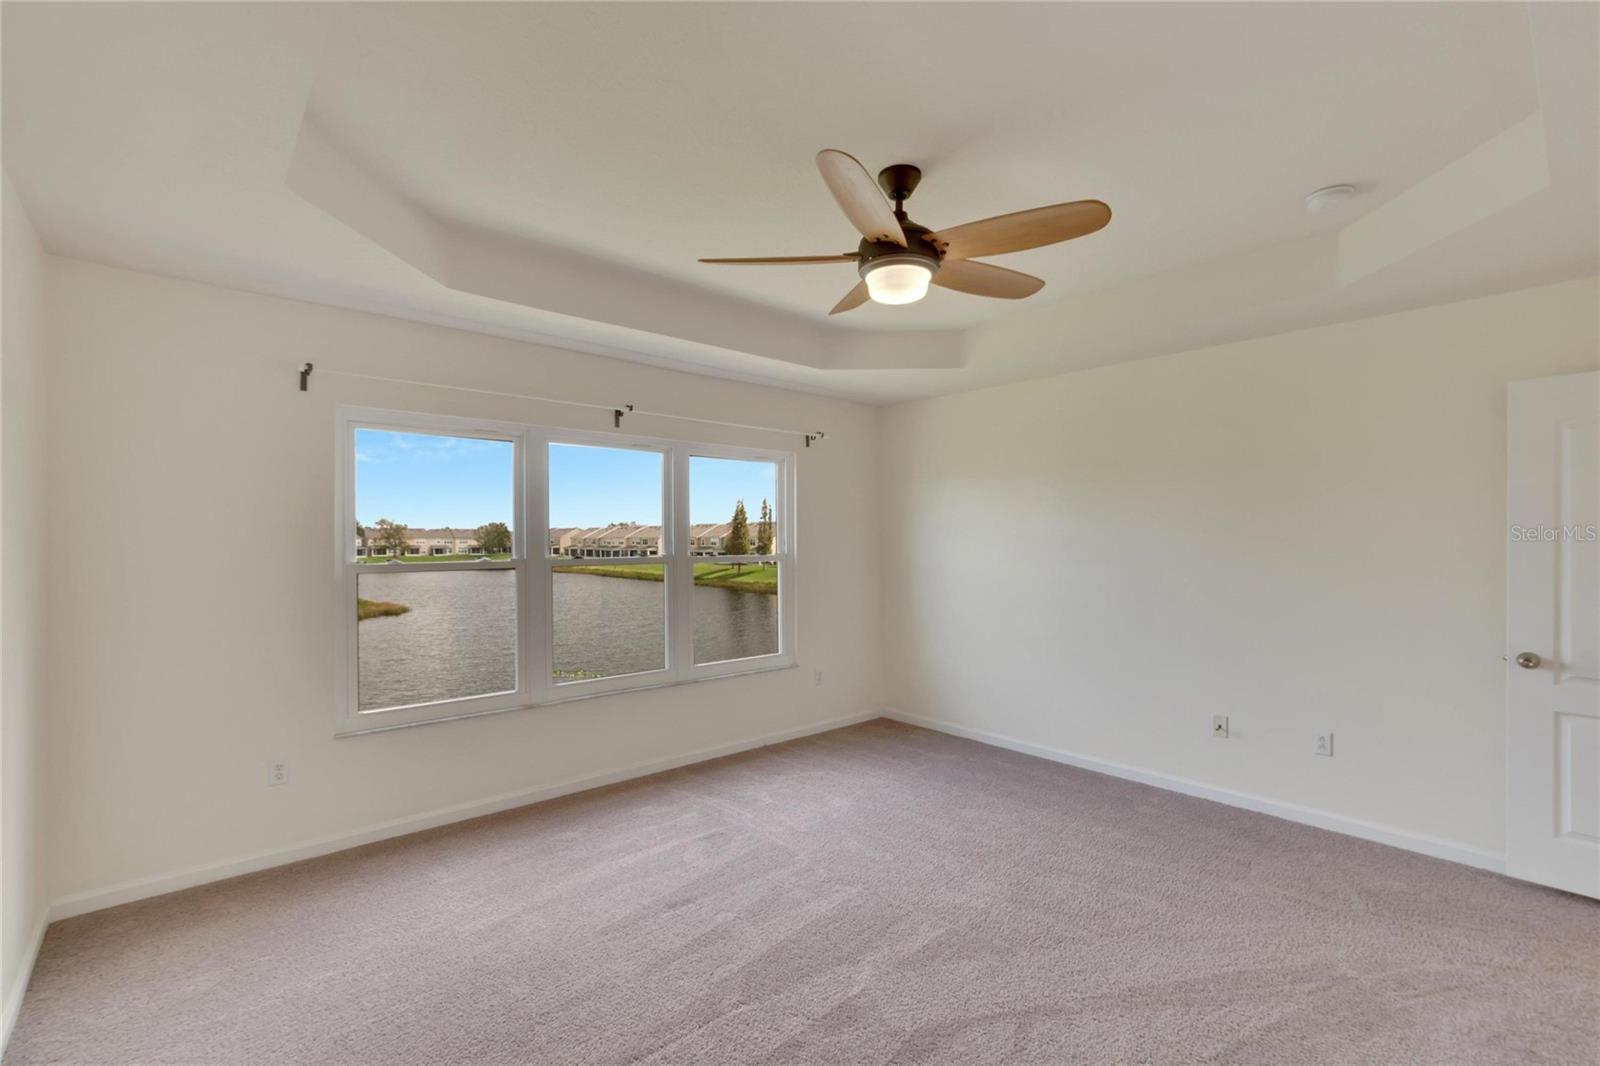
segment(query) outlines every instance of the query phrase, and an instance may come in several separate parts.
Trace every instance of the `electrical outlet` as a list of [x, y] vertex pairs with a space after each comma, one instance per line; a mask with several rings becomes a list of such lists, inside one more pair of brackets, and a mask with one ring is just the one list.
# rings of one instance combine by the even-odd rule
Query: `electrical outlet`
[[1334, 736], [1331, 732], [1322, 734], [1316, 734], [1313, 751], [1316, 755], [1332, 757], [1333, 753]]
[[823, 670], [819, 668], [814, 671], [814, 686], [820, 686], [823, 684]]
[[288, 767], [286, 761], [280, 760], [275, 760], [269, 763], [268, 786], [277, 786], [287, 784], [289, 779]]
[[1227, 715], [1213, 715], [1212, 736], [1219, 738], [1227, 738], [1229, 735], [1229, 720]]

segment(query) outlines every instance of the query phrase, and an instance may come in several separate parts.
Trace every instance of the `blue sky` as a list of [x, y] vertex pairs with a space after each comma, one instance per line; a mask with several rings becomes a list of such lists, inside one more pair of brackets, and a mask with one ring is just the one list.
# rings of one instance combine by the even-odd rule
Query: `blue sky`
[[384, 517], [417, 528], [474, 528], [494, 520], [513, 525], [513, 446], [511, 442], [376, 430], [356, 430], [356, 518], [367, 526]]
[[691, 523], [721, 523], [731, 518], [736, 501], [742, 498], [745, 502], [749, 520], [752, 524], [758, 519], [762, 498], [770, 501], [775, 508], [776, 466], [772, 463], [692, 457], [690, 461]]
[[[369, 525], [384, 517], [415, 527], [474, 528], [492, 520], [513, 523], [513, 446], [508, 442], [362, 429], [356, 431], [356, 507], [358, 521]], [[551, 522], [552, 526], [598, 526], [616, 522], [661, 523], [661, 455], [629, 449], [554, 445], [550, 454]], [[691, 522], [727, 522], [737, 499], [744, 498], [752, 524], [758, 516], [761, 499], [775, 499], [775, 466], [769, 463], [691, 457]]]

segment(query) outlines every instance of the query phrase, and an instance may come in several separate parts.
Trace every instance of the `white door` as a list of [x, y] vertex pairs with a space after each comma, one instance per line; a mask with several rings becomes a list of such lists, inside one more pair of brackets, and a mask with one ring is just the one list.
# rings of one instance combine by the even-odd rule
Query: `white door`
[[1600, 372], [1513, 383], [1508, 390], [1508, 729], [1507, 872], [1513, 876], [1600, 898], [1600, 534]]

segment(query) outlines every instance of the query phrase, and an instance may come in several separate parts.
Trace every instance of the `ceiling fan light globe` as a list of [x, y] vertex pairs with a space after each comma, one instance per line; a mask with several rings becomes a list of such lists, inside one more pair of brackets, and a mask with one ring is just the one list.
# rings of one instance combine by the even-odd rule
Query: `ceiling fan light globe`
[[936, 266], [920, 256], [889, 256], [864, 264], [860, 272], [867, 286], [869, 297], [875, 302], [892, 305], [915, 303], [925, 297]]

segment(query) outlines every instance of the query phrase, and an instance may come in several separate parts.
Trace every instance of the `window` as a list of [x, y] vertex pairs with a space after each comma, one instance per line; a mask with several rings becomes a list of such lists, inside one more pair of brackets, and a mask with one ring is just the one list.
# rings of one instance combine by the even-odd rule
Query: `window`
[[394, 412], [340, 409], [339, 585], [341, 697], [339, 732], [356, 732], [794, 665], [793, 454]]
[[589, 690], [667, 679], [667, 584], [671, 577], [662, 565], [641, 566], [626, 545], [660, 540], [666, 498], [668, 452], [658, 447], [641, 445], [619, 447], [553, 441], [547, 445], [548, 523], [554, 527], [578, 530], [588, 560], [601, 565], [572, 565], [564, 558], [549, 566], [548, 612], [552, 633], [552, 684], [563, 687], [610, 679], [608, 686], [588, 685]]
[[701, 665], [759, 658], [777, 653], [780, 647], [780, 590], [782, 537], [778, 534], [779, 466], [773, 461], [692, 454], [689, 459], [690, 528], [702, 530], [698, 557], [715, 561], [695, 562], [692, 604], [693, 663]]
[[342, 498], [342, 542], [351, 545], [340, 559], [343, 679], [342, 728], [360, 728], [376, 721], [398, 724], [521, 705], [527, 688], [525, 663], [527, 564], [516, 547], [495, 561], [456, 561], [445, 528], [456, 523], [486, 530], [498, 522], [509, 532], [520, 528], [525, 435], [521, 427], [499, 427], [412, 416], [341, 421], [345, 452]]

